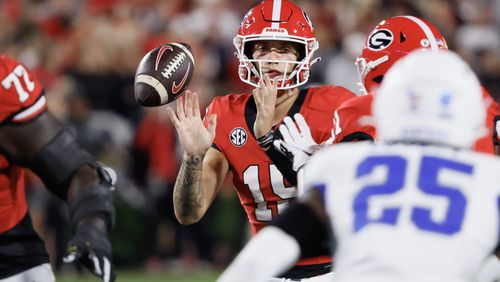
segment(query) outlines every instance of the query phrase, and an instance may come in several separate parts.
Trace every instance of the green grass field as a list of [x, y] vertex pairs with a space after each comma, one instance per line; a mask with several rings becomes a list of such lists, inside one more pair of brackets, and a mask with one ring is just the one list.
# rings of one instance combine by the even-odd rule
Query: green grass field
[[[138, 271], [119, 271], [117, 274], [117, 281], [122, 282], [161, 282], [211, 282], [215, 281], [219, 274], [215, 272], [196, 272], [189, 274], [181, 274], [175, 275], [167, 273], [146, 273]], [[75, 274], [63, 274], [56, 277], [58, 282], [97, 282], [102, 281], [95, 276], [87, 275], [79, 276]]]

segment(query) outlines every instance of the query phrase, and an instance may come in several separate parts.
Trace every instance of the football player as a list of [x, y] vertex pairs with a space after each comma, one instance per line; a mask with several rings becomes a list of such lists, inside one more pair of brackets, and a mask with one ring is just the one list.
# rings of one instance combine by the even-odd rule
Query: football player
[[[387, 70], [398, 60], [415, 50], [448, 50], [447, 43], [437, 28], [427, 21], [413, 16], [396, 16], [380, 22], [369, 35], [361, 54], [356, 60], [356, 64], [360, 80], [358, 84], [362, 95], [344, 102], [334, 113], [334, 126], [332, 130], [332, 138], [325, 143], [334, 143], [369, 140], [373, 141], [376, 136], [376, 130], [371, 120], [371, 106], [374, 94], [382, 81]], [[293, 166], [296, 171], [307, 162], [309, 158], [320, 146], [310, 138], [307, 129], [307, 125], [299, 114], [296, 119], [297, 125], [302, 124], [300, 139], [291, 140], [287, 146], [286, 142], [275, 142], [275, 147], [294, 160]], [[496, 128], [496, 124], [500, 119], [499, 105], [492, 99], [486, 89], [482, 88], [484, 98], [487, 105], [486, 123], [490, 133], [478, 140], [474, 147], [476, 151], [494, 154], [496, 152], [500, 154], [498, 134]], [[298, 131], [293, 121], [288, 121], [281, 135], [289, 136], [288, 132], [291, 130]]]
[[[427, 21], [413, 16], [396, 16], [383, 21], [378, 24], [368, 37], [362, 52], [355, 62], [359, 76], [359, 90], [362, 95], [343, 103], [334, 113], [334, 125], [331, 142], [335, 143], [366, 140], [373, 140], [376, 136], [376, 129], [370, 121], [373, 96], [382, 81], [387, 70], [398, 60], [415, 50], [448, 50], [447, 43], [437, 28]], [[483, 87], [483, 95], [488, 107], [486, 120], [490, 133], [486, 135], [477, 142], [474, 147], [476, 151], [491, 153], [495, 153], [495, 147], [500, 144], [496, 130], [496, 123], [500, 118], [499, 106]], [[301, 158], [295, 166], [304, 165], [306, 158]], [[312, 150], [304, 148], [305, 152]], [[279, 144], [281, 148], [284, 144]]]
[[[437, 28], [427, 21], [413, 16], [399, 16], [385, 20], [378, 24], [368, 37], [362, 52], [355, 62], [360, 80], [359, 84], [361, 94], [374, 94], [382, 81], [387, 70], [398, 60], [416, 49], [429, 50], [447, 50], [448, 48], [445, 40]], [[371, 104], [373, 99], [373, 95], [362, 95], [345, 103], [335, 112], [334, 121], [335, 126], [333, 131], [334, 143], [345, 142], [356, 140], [372, 140], [376, 135], [376, 130], [366, 117], [371, 117]], [[499, 106], [483, 87], [483, 95], [488, 106], [486, 121], [491, 132], [479, 140], [474, 147], [476, 151], [494, 153], [494, 146], [499, 144], [494, 123], [500, 118]]]
[[[344, 103], [334, 112], [334, 127], [332, 131], [332, 139], [328, 141], [335, 143], [368, 140], [373, 140], [376, 136], [376, 130], [370, 118], [372, 114], [371, 109], [373, 99], [386, 73], [396, 61], [417, 49], [424, 51], [429, 50], [448, 50], [446, 41], [437, 28], [427, 21], [411, 16], [398, 16], [382, 21], [369, 35], [361, 55], [357, 58], [356, 63], [360, 80], [359, 84], [361, 93], [366, 95], [359, 96]], [[286, 127], [279, 129], [287, 142], [276, 142], [276, 148], [287, 148], [286, 153], [293, 156], [295, 169], [302, 167], [319, 147], [308, 135], [307, 125], [299, 115], [295, 119], [300, 128], [298, 130], [292, 120], [285, 120]], [[495, 102], [486, 90], [481, 88], [487, 109], [485, 121], [489, 132], [475, 142], [473, 147], [475, 151], [493, 154], [500, 154], [497, 123], [500, 119], [499, 105]], [[492, 258], [480, 276], [487, 276], [491, 273], [496, 274], [500, 268], [500, 260]], [[289, 134], [292, 130], [301, 132], [291, 139]]]
[[33, 228], [25, 198], [24, 183], [24, 169], [28, 168], [38, 175], [50, 191], [68, 203], [71, 226], [75, 232], [68, 246], [68, 253], [64, 261], [80, 263], [104, 281], [115, 281], [115, 276], [111, 262], [111, 246], [107, 236], [113, 225], [115, 212], [112, 200], [112, 190], [116, 177], [113, 171], [99, 165], [93, 157], [76, 143], [75, 135], [65, 128], [61, 124], [46, 108], [46, 100], [43, 88], [30, 71], [24, 65], [5, 55], [0, 54], [0, 278], [9, 281], [55, 281], [44, 244]]
[[[373, 108], [374, 120], [381, 143], [358, 142], [332, 146], [315, 154], [305, 168], [305, 194], [301, 202], [291, 207], [271, 225], [254, 237], [222, 275], [219, 281], [256, 281], [290, 267], [299, 254], [315, 247], [312, 243], [331, 228], [337, 243], [335, 271], [335, 281], [381, 282], [402, 281], [475, 281], [475, 276], [481, 265], [499, 246], [499, 206], [500, 192], [499, 177], [500, 161], [493, 156], [472, 151], [475, 141], [487, 132], [484, 121], [486, 116], [482, 90], [477, 78], [467, 64], [452, 51], [433, 51], [426, 52], [414, 52], [399, 61], [389, 70], [374, 99]], [[296, 225], [296, 216], [300, 214], [307, 227]], [[264, 273], [252, 269], [261, 269], [261, 258], [265, 258]], [[271, 248], [285, 251], [280, 254], [272, 253]]]
[[[239, 78], [255, 88], [252, 93], [231, 94], [215, 98], [209, 106], [203, 123], [200, 116], [197, 94], [186, 90], [184, 98], [178, 100], [176, 112], [169, 108], [169, 114], [176, 128], [184, 150], [183, 160], [174, 189], [174, 206], [176, 216], [181, 224], [192, 224], [202, 217], [212, 202], [228, 172], [232, 171], [232, 178], [242, 205], [246, 211], [253, 235], [284, 211], [288, 204], [298, 196], [291, 163], [272, 146], [276, 131], [285, 116], [292, 116], [296, 113], [301, 113], [310, 125], [312, 138], [318, 143], [329, 139], [333, 112], [342, 102], [354, 97], [353, 93], [342, 87], [332, 86], [299, 89], [308, 79], [311, 65], [318, 60], [313, 57], [318, 47], [310, 20], [302, 10], [288, 0], [265, 0], [250, 10], [243, 19], [234, 43], [239, 61]], [[329, 275], [331, 261], [327, 247], [323, 255], [312, 254], [299, 261], [296, 267], [280, 276], [291, 279], [299, 279], [322, 275]]]

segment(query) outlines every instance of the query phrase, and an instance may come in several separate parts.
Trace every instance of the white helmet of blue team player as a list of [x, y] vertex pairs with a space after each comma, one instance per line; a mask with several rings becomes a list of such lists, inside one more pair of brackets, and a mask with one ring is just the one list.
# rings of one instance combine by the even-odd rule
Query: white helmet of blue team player
[[373, 106], [373, 113], [379, 139], [386, 141], [398, 141], [421, 142], [446, 145], [463, 148], [470, 148], [476, 140], [486, 133], [485, 121], [486, 109], [479, 80], [467, 64], [456, 53], [449, 51], [418, 51], [410, 54], [396, 63], [388, 72], [379, 90], [375, 95]]

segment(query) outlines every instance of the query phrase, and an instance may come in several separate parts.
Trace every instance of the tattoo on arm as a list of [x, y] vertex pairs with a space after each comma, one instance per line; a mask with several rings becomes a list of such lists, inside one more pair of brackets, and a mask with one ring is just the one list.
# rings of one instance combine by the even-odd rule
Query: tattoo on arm
[[183, 160], [174, 188], [174, 208], [176, 213], [182, 217], [192, 215], [195, 210], [203, 206], [203, 197], [201, 181], [202, 175], [203, 155], [194, 155], [186, 159]]

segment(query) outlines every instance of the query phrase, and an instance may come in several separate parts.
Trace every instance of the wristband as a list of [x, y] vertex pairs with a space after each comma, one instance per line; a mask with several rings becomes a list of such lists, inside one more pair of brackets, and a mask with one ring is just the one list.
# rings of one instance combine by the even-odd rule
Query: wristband
[[258, 138], [257, 137], [257, 142], [260, 147], [264, 149], [268, 149], [271, 146], [274, 139], [274, 132], [275, 131], [271, 130], [264, 135]]

